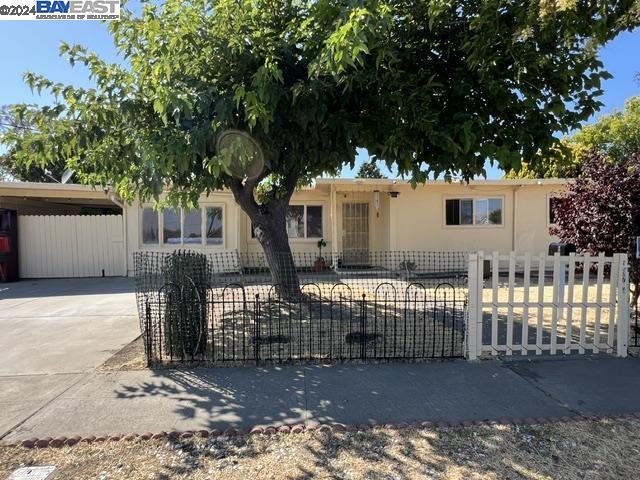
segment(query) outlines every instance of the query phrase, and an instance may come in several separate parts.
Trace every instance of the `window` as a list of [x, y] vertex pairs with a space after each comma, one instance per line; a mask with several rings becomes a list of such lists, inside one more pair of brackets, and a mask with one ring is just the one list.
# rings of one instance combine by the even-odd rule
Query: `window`
[[163, 212], [163, 244], [181, 244], [181, 231], [180, 210], [172, 209], [165, 209]]
[[183, 244], [202, 244], [202, 215], [201, 210], [184, 211], [183, 230]]
[[[323, 234], [323, 207], [320, 205], [290, 205], [286, 215], [286, 227], [288, 238], [322, 238]], [[251, 227], [251, 237], [255, 239], [255, 234], [253, 224]]]
[[214, 207], [210, 206], [194, 210], [174, 209], [166, 209], [160, 213], [150, 208], [142, 208], [141, 213], [141, 241], [143, 245], [165, 245], [220, 246], [224, 245], [223, 230], [223, 207], [219, 206]]
[[548, 202], [548, 221], [549, 225], [554, 225], [556, 222], [556, 217], [555, 210], [561, 206], [561, 198], [557, 197], [549, 197]]
[[289, 206], [286, 216], [286, 225], [287, 233], [289, 238], [304, 238], [304, 206], [294, 205], [296, 206]]
[[445, 206], [445, 213], [446, 225], [502, 225], [502, 198], [479, 198], [469, 199], [446, 199]]
[[159, 221], [158, 212], [150, 208], [144, 208], [142, 211], [142, 243], [148, 245], [157, 245], [159, 242]]
[[223, 211], [221, 207], [207, 207], [205, 210], [206, 234], [206, 243], [209, 245], [223, 245]]
[[306, 219], [306, 234], [307, 238], [322, 238], [323, 229], [322, 226], [322, 206], [307, 206], [306, 209], [307, 214]]

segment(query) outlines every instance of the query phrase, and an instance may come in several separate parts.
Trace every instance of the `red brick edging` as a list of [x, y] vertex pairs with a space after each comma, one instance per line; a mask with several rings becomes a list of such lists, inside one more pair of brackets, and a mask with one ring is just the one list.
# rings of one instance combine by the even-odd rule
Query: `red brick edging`
[[31, 438], [27, 440], [12, 442], [5, 444], [10, 447], [39, 448], [60, 448], [64, 446], [73, 446], [79, 443], [90, 444], [94, 443], [142, 440], [173, 439], [188, 439], [194, 437], [206, 438], [211, 437], [227, 437], [253, 435], [298, 434], [309, 431], [330, 432], [352, 432], [365, 431], [377, 428], [385, 428], [395, 430], [409, 428], [451, 428], [483, 426], [512, 425], [536, 425], [558, 423], [570, 423], [584, 421], [596, 421], [608, 419], [640, 419], [640, 412], [618, 415], [582, 415], [538, 418], [461, 421], [448, 422], [444, 421], [402, 422], [397, 423], [348, 425], [339, 423], [331, 424], [318, 424], [312, 422], [306, 425], [300, 424], [289, 426], [255, 426], [250, 429], [239, 429], [231, 428], [224, 430], [217, 429], [209, 430], [160, 432], [156, 433], [147, 432], [142, 434], [130, 433], [125, 435], [97, 436], [92, 435], [86, 436]]

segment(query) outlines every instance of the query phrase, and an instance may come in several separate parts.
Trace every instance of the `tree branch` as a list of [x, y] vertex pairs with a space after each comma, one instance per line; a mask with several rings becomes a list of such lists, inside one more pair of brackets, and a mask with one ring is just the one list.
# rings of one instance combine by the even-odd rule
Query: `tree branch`
[[289, 171], [284, 178], [283, 185], [285, 191], [285, 195], [284, 199], [288, 205], [289, 201], [293, 194], [297, 185], [300, 175], [299, 170], [296, 168], [289, 170]]
[[230, 183], [230, 188], [236, 201], [249, 216], [255, 216], [259, 214], [259, 207], [254, 197], [253, 191], [259, 180], [248, 180], [243, 184], [241, 180], [233, 178]]

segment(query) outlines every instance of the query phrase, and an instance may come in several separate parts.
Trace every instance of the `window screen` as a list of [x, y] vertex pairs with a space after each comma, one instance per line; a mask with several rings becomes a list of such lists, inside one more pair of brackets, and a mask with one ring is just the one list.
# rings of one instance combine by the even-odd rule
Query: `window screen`
[[446, 225], [469, 225], [473, 224], [473, 200], [469, 199], [446, 199]]

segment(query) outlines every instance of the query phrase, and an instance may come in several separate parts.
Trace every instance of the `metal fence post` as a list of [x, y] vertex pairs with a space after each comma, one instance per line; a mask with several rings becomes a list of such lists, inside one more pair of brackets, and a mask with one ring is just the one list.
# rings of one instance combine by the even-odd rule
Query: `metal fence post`
[[254, 343], [255, 353], [255, 358], [256, 366], [259, 366], [260, 341], [260, 314], [259, 309], [260, 307], [259, 294], [255, 294], [254, 315], [255, 337]]
[[630, 325], [629, 298], [629, 281], [627, 264], [628, 260], [626, 254], [616, 254], [619, 265], [618, 305], [617, 332], [617, 357], [626, 357], [628, 352], [628, 345]]
[[153, 339], [152, 318], [150, 306], [148, 299], [145, 303], [145, 341], [145, 346], [147, 361], [147, 368], [151, 368], [153, 361], [152, 362], [153, 354]]
[[361, 350], [360, 359], [366, 359], [366, 355], [367, 331], [366, 332], [367, 313], [366, 294], [364, 293], [362, 294], [361, 319]]

